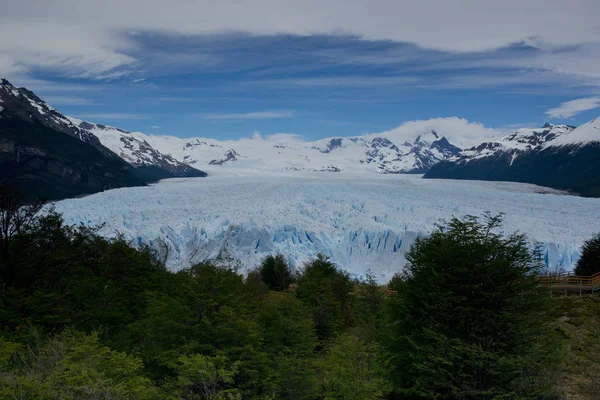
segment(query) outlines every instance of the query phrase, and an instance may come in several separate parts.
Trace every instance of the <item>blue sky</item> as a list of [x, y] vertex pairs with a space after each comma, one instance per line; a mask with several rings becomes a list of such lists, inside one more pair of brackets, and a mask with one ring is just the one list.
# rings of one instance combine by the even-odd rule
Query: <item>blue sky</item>
[[101, 2], [58, 0], [46, 9], [43, 2], [27, 1], [8, 3], [0, 23], [12, 43], [0, 46], [0, 75], [20, 86], [27, 86], [65, 114], [134, 131], [232, 139], [251, 136], [255, 130], [263, 134], [294, 133], [309, 139], [385, 131], [408, 121], [454, 116], [501, 130], [517, 127], [539, 126], [546, 121], [578, 125], [600, 115], [600, 44], [599, 5], [592, 1], [530, 0], [528, 7], [512, 0], [501, 6], [493, 2], [464, 0], [392, 1], [286, 1], [258, 0], [249, 6], [227, 0], [221, 2], [171, 3], [138, 0]]

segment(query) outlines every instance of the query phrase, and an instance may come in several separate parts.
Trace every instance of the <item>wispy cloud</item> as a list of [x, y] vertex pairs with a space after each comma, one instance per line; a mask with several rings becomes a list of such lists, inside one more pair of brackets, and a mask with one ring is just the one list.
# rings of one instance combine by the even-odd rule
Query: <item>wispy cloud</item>
[[293, 118], [295, 112], [287, 110], [281, 110], [279, 111], [263, 111], [259, 112], [239, 113], [215, 113], [201, 114], [200, 117], [209, 120], [232, 120], [255, 119], [270, 119]]
[[302, 78], [290, 78], [254, 81], [253, 84], [264, 85], [269, 85], [317, 87], [363, 87], [386, 86], [396, 86], [415, 85], [421, 80], [417, 77], [403, 76], [382, 77], [365, 75], [356, 75], [354, 76], [330, 77]]
[[564, 102], [559, 106], [555, 108], [550, 109], [546, 111], [546, 115], [552, 118], [568, 118], [573, 116], [581, 112], [595, 109], [600, 107], [600, 97], [590, 97], [588, 98], [583, 98], [577, 99], [570, 101]]
[[95, 120], [139, 120], [148, 119], [148, 116], [140, 114], [128, 113], [92, 113], [88, 114], [78, 114], [77, 117], [86, 119]]
[[93, 92], [99, 91], [100, 87], [88, 84], [67, 83], [63, 82], [32, 78], [29, 76], [21, 74], [9, 74], [3, 77], [8, 79], [13, 85], [21, 87], [22, 86], [39, 94], [48, 93]]
[[153, 125], [151, 126], [150, 127], [150, 128], [155, 129], [159, 129], [162, 127], [157, 125]]
[[505, 125], [501, 127], [495, 128], [498, 130], [515, 130], [523, 128], [539, 128], [540, 124], [539, 122], [525, 122], [523, 123], [514, 123]]
[[94, 105], [95, 101], [85, 98], [73, 96], [62, 96], [58, 95], [54, 96], [53, 95], [49, 96], [45, 96], [44, 99], [47, 103], [53, 106], [65, 106], [63, 105], [72, 106], [79, 106]]

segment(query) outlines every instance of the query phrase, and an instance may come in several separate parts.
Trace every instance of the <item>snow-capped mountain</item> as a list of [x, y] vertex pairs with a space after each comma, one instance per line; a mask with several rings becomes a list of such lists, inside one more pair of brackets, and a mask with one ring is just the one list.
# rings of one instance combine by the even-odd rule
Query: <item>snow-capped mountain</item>
[[453, 161], [467, 161], [503, 154], [512, 157], [516, 157], [521, 153], [550, 146], [557, 140], [564, 136], [568, 136], [576, 128], [568, 125], [554, 125], [547, 123], [541, 128], [524, 128], [510, 132], [494, 140], [488, 141], [460, 152], [450, 159]]
[[108, 156], [114, 156], [109, 150], [100, 143], [99, 139], [90, 132], [76, 126], [67, 118], [45, 102], [32, 92], [25, 88], [18, 88], [14, 86], [8, 81], [4, 79], [0, 79], [0, 113], [6, 114], [4, 118], [18, 118], [33, 122], [37, 122], [55, 131], [67, 134], [93, 146]]
[[555, 125], [547, 124], [541, 129], [522, 129], [511, 132], [499, 138], [462, 151], [455, 156], [438, 163], [426, 173], [425, 178], [474, 179], [525, 182], [567, 190], [586, 196], [600, 197], [600, 117], [576, 128], [568, 125]]
[[460, 152], [460, 148], [450, 144], [445, 137], [440, 138], [434, 130], [431, 131], [417, 136], [413, 142], [406, 141], [399, 147], [393, 144], [389, 139], [378, 137], [372, 139], [370, 149], [366, 151], [364, 159], [361, 159], [361, 163], [376, 163], [380, 173], [425, 173], [434, 165], [440, 161], [454, 156]]
[[26, 201], [38, 198], [57, 199], [92, 193], [113, 188], [126, 186], [145, 185], [148, 181], [135, 172], [134, 168], [106, 147], [101, 144], [99, 139], [91, 133], [72, 124], [69, 120], [30, 91], [23, 88], [17, 88], [5, 80], [0, 80], [0, 181], [19, 187]]
[[0, 179], [21, 187], [26, 197], [41, 197], [52, 199], [91, 193], [116, 187], [142, 185], [165, 178], [206, 176], [206, 174], [157, 151], [140, 137], [125, 131], [66, 117], [28, 89], [15, 87], [5, 79], [0, 79], [0, 173]]
[[580, 126], [564, 135], [556, 138], [549, 143], [549, 146], [576, 146], [580, 147], [586, 145], [600, 142], [600, 116]]
[[66, 117], [70, 122], [79, 128], [84, 132], [89, 132], [99, 139], [102, 144], [114, 152], [131, 165], [137, 168], [158, 168], [166, 173], [160, 177], [196, 177], [206, 176], [206, 174], [198, 170], [183, 162], [178, 161], [169, 155], [162, 154], [150, 145], [144, 138], [144, 134], [129, 132], [121, 129], [85, 121], [71, 117]]
[[205, 138], [184, 139], [171, 136], [159, 136], [134, 133], [140, 138], [164, 154], [168, 154], [177, 160], [196, 167], [217, 166], [232, 168], [244, 168], [277, 170], [349, 172], [404, 173], [424, 173], [435, 163], [458, 154], [459, 148], [449, 143], [447, 139], [438, 135], [434, 130], [423, 133], [416, 133], [414, 140], [394, 143], [395, 139], [371, 134], [357, 137], [338, 137], [309, 142], [287, 137], [263, 138], [259, 136], [249, 139], [243, 139], [236, 141], [222, 141]]
[[0, 83], [0, 99], [4, 105], [2, 109], [11, 110], [13, 115], [25, 119], [38, 122], [56, 131], [65, 133], [95, 147], [109, 157], [118, 156], [137, 169], [148, 178], [154, 178], [206, 176], [203, 172], [199, 171], [187, 164], [176, 160], [170, 156], [162, 154], [144, 141], [143, 135], [136, 134], [120, 129], [92, 123], [65, 116], [52, 107], [32, 92], [25, 88], [16, 88], [6, 80], [2, 79]]

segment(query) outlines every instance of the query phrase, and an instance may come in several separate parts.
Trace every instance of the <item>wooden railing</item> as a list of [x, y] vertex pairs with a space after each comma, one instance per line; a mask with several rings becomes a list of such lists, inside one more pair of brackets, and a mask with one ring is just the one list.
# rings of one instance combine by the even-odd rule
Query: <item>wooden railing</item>
[[578, 292], [579, 294], [588, 293], [593, 293], [596, 291], [600, 291], [600, 272], [590, 276], [581, 276], [570, 273], [547, 275], [540, 276], [540, 280], [544, 286], [548, 286], [554, 291], [562, 291], [566, 294], [569, 292]]

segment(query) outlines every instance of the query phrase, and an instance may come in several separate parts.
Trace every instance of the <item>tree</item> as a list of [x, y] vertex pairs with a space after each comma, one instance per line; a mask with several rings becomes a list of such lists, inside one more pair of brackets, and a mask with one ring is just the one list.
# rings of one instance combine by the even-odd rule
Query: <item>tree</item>
[[261, 303], [259, 321], [264, 330], [263, 341], [263, 348], [267, 352], [270, 363], [269, 372], [264, 384], [264, 392], [271, 394], [277, 399], [301, 400], [314, 398], [316, 374], [314, 358], [314, 351], [317, 345], [317, 340], [310, 311], [304, 304], [290, 293], [270, 299]]
[[589, 276], [600, 272], [600, 232], [585, 242], [582, 248], [582, 254], [575, 269], [575, 274], [580, 275]]
[[276, 256], [270, 255], [264, 258], [259, 269], [260, 275], [263, 282], [268, 285], [269, 289], [279, 291], [287, 289], [293, 280], [292, 273], [283, 255], [281, 254], [274, 255]]
[[367, 271], [365, 278], [356, 283], [356, 295], [354, 301], [353, 313], [354, 315], [355, 334], [363, 341], [374, 341], [379, 335], [381, 330], [381, 326], [384, 321], [384, 315], [385, 294], [383, 288], [379, 285], [370, 271]]
[[445, 226], [438, 226], [430, 237], [417, 239], [406, 256], [408, 263], [401, 282], [396, 278], [393, 287], [399, 291], [390, 308], [391, 321], [388, 340], [384, 342], [394, 356], [396, 390], [406, 397], [418, 399], [481, 399], [504, 398], [540, 398], [549, 392], [551, 384], [545, 375], [552, 373], [560, 359], [562, 343], [555, 338], [552, 299], [540, 285], [536, 276], [540, 266], [533, 252], [529, 251], [526, 238], [518, 234], [504, 236], [498, 232], [502, 217], [486, 215], [483, 219], [471, 216], [453, 219]]
[[4, 183], [0, 183], [0, 267], [2, 267], [2, 263], [8, 261], [10, 254], [10, 245], [15, 235], [26, 230], [35, 219], [36, 216], [44, 205], [44, 201], [38, 201], [32, 204], [26, 205], [19, 189], [13, 186]]
[[349, 327], [352, 321], [351, 306], [351, 295], [353, 287], [353, 283], [347, 273], [338, 269], [326, 256], [319, 254], [315, 259], [305, 265], [304, 269], [296, 277], [296, 296], [310, 307], [315, 322], [317, 337], [323, 342], [345, 327]]

